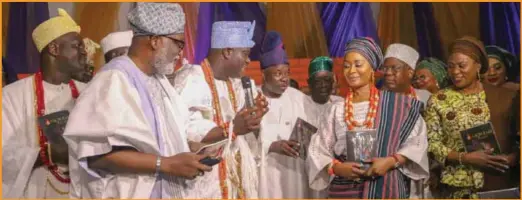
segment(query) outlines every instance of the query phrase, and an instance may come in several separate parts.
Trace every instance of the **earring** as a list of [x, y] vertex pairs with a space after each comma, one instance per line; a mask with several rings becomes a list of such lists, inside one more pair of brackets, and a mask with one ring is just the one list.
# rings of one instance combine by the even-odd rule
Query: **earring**
[[370, 79], [371, 84], [372, 84], [376, 83], [374, 81], [375, 76], [374, 78], [374, 74], [372, 71]]
[[481, 78], [480, 73], [477, 73], [477, 77], [480, 82], [481, 80]]
[[439, 90], [440, 88], [440, 87], [437, 81], [436, 86]]

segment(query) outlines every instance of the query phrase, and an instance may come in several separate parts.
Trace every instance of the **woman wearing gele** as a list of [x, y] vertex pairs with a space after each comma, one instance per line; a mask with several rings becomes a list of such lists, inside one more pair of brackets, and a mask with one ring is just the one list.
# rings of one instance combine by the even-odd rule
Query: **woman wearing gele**
[[[323, 116], [318, 132], [313, 136], [309, 149], [309, 155], [308, 160], [310, 185], [312, 189], [321, 190], [328, 188], [328, 198], [408, 198], [410, 194], [408, 181], [428, 178], [427, 140], [425, 123], [420, 114], [422, 103], [415, 99], [388, 91], [379, 91], [374, 87], [373, 73], [382, 63], [383, 57], [380, 47], [372, 40], [368, 38], [356, 38], [349, 42], [346, 47], [344, 59], [344, 76], [350, 88], [345, 101], [334, 103], [327, 114]], [[364, 170], [361, 164], [347, 159], [346, 136], [348, 130], [370, 130], [377, 130], [376, 152], [368, 169]]]
[[[443, 165], [440, 183], [443, 198], [478, 198], [476, 192], [508, 188], [512, 186], [509, 180], [509, 167], [515, 165], [516, 156], [511, 149], [514, 144], [509, 138], [509, 113], [514, 92], [504, 88], [481, 83], [480, 74], [486, 72], [488, 67], [488, 58], [482, 42], [472, 37], [463, 37], [455, 41], [450, 47], [450, 52], [448, 62], [448, 73], [453, 85], [432, 95], [428, 103], [425, 118], [427, 123], [429, 144], [429, 152], [433, 154], [436, 160]], [[460, 132], [492, 121], [492, 123], [502, 155], [492, 155], [490, 150], [466, 152]]]

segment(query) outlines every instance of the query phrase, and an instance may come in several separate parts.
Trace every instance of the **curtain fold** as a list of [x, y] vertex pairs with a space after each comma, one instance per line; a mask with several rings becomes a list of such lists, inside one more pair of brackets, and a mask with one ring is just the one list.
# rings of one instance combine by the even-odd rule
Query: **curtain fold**
[[442, 49], [442, 58], [443, 60], [447, 59], [449, 45], [455, 40], [466, 35], [472, 36], [480, 39], [479, 24], [479, 3], [462, 3], [452, 2], [450, 3], [432, 3], [435, 20], [437, 21], [437, 26], [439, 29], [440, 36]]
[[441, 59], [442, 57], [442, 48], [439, 34], [439, 30], [436, 23], [435, 19], [433, 15], [433, 9], [431, 3], [413, 3], [413, 6], [415, 18], [416, 29], [418, 45], [419, 46], [418, 51], [421, 58], [428, 57], [435, 57]]
[[199, 3], [195, 2], [188, 2], [186, 3], [179, 3], [182, 7], [185, 13], [186, 20], [185, 29], [185, 47], [183, 51], [184, 53], [184, 57], [190, 62], [188, 63], [192, 63], [194, 62], [195, 52], [195, 42], [197, 30], [198, 20], [198, 15]]
[[5, 57], [6, 53], [6, 46], [8, 27], [9, 11], [9, 7], [10, 3], [6, 2], [2, 2], [2, 42], [3, 40], [2, 47], [2, 57]]
[[508, 2], [504, 3], [480, 3], [480, 22], [481, 38], [485, 45], [496, 45], [504, 48], [517, 56], [520, 55], [520, 2]]
[[391, 44], [396, 43], [400, 43], [408, 45], [416, 49], [418, 49], [416, 30], [414, 16], [413, 7], [412, 3], [380, 3], [380, 11], [378, 21], [378, 36], [381, 42], [381, 46], [383, 51]]
[[373, 17], [373, 13], [369, 3], [337, 3], [333, 2], [331, 3], [326, 3], [320, 4], [321, 14], [321, 18], [324, 28], [325, 36], [327, 41], [329, 53], [331, 57], [340, 57], [344, 56], [345, 44], [352, 39], [358, 37], [371, 37], [379, 44], [376, 27]]
[[316, 3], [285, 3], [279, 2], [275, 3], [271, 2], [267, 4], [267, 30], [273, 30], [279, 32], [285, 45], [285, 48], [289, 58], [311, 58], [328, 55], [328, 48], [320, 15]]
[[40, 57], [32, 38], [32, 32], [38, 25], [49, 18], [49, 11], [47, 3], [10, 3], [7, 33], [6, 48], [6, 62], [7, 84], [16, 81], [18, 74], [35, 73], [40, 70]]
[[[75, 5], [75, 19], [81, 28], [81, 33], [82, 37], [86, 37], [98, 43], [99, 43], [101, 39], [110, 33], [116, 31], [120, 3], [96, 3], [92, 2], [86, 3], [77, 2]], [[103, 51], [97, 51], [94, 55], [94, 60], [95, 72], [104, 64]]]

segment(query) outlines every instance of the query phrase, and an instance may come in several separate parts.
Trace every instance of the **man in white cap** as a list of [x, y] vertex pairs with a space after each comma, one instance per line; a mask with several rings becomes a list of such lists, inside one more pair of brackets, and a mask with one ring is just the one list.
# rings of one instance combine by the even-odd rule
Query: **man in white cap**
[[[430, 93], [425, 90], [418, 90], [413, 88], [412, 81], [416, 65], [419, 58], [419, 54], [416, 50], [409, 46], [402, 44], [395, 43], [390, 45], [386, 50], [384, 62], [380, 69], [384, 74], [384, 89], [399, 93], [401, 93], [417, 99], [423, 101], [425, 106], [428, 99], [429, 99]], [[429, 193], [425, 192], [430, 190], [424, 190], [427, 179], [416, 181], [412, 180], [410, 184], [410, 198], [419, 198], [428, 197]], [[426, 134], [427, 130], [425, 125], [418, 131]]]
[[47, 115], [61, 111], [72, 110], [76, 98], [86, 85], [71, 79], [72, 75], [83, 71], [86, 64], [86, 54], [80, 32], [80, 28], [68, 14], [62, 9], [58, 9], [58, 15], [40, 24], [33, 30], [32, 37], [41, 57], [41, 72], [15, 82], [3, 88], [2, 97], [2, 136], [3, 160], [2, 174], [3, 198], [32, 198], [36, 199], [55, 198], [68, 198], [70, 177], [68, 175], [68, 148], [60, 132], [44, 133], [38, 122], [38, 118]]
[[114, 32], [109, 34], [102, 39], [101, 42], [102, 49], [104, 54], [105, 62], [108, 63], [114, 58], [119, 56], [126, 55], [129, 47], [130, 47], [132, 41], [133, 35], [132, 29], [128, 31]]
[[115, 58], [103, 67], [85, 90], [86, 95], [81, 97], [72, 111], [64, 135], [70, 147], [71, 166], [76, 166], [71, 172], [72, 181], [71, 198], [128, 198], [153, 199], [166, 198], [179, 199], [192, 197], [187, 190], [189, 180], [206, 171], [212, 168], [199, 162], [204, 156], [190, 152], [185, 132], [188, 110], [165, 77], [174, 70], [174, 64], [183, 48], [185, 16], [180, 5], [173, 3], [137, 3], [136, 7], [128, 14], [128, 19], [133, 29], [134, 34], [128, 55]]
[[[259, 129], [262, 116], [267, 112], [267, 103], [263, 96], [255, 99], [255, 106], [249, 109], [245, 108], [245, 93], [240, 78], [243, 70], [250, 62], [249, 56], [250, 50], [255, 44], [252, 40], [255, 24], [250, 22], [221, 21], [213, 23], [212, 30], [211, 47], [208, 57], [199, 65], [187, 65], [177, 71], [174, 81], [174, 86], [189, 107], [190, 113], [190, 122], [188, 126], [188, 139], [196, 142], [211, 143], [227, 139], [229, 143], [224, 150], [221, 162], [212, 172], [198, 178], [194, 188], [198, 198], [218, 198], [229, 199], [258, 198], [258, 171], [257, 167], [259, 144], [255, 134]], [[251, 81], [251, 88], [256, 98], [258, 92], [254, 89], [255, 83]]]
[[429, 93], [421, 90], [417, 90], [412, 87], [412, 81], [414, 74], [415, 67], [419, 58], [419, 54], [416, 50], [409, 46], [402, 44], [396, 43], [390, 45], [386, 50], [383, 65], [378, 69], [384, 73], [384, 84], [383, 89], [395, 92], [400, 93], [411, 96], [413, 98], [417, 98], [425, 103], [429, 97]]

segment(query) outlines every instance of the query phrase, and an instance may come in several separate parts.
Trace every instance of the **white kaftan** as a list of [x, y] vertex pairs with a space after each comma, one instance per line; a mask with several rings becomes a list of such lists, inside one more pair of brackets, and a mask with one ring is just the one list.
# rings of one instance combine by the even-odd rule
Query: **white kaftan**
[[[213, 120], [213, 116], [212, 97], [211, 90], [205, 79], [202, 67], [198, 65], [186, 65], [175, 73], [174, 87], [188, 106], [190, 114], [187, 130], [188, 138], [191, 141], [200, 142], [210, 130], [217, 126]], [[258, 170], [257, 161], [259, 158], [260, 144], [252, 132], [245, 135], [237, 137], [234, 141], [230, 143], [223, 156], [227, 164], [227, 182], [229, 198], [237, 198], [238, 186], [233, 184], [231, 180], [235, 180], [241, 177], [242, 187], [245, 192], [246, 198], [258, 198]], [[219, 168], [216, 164], [212, 171], [205, 174], [195, 180], [196, 184], [193, 193], [198, 195], [196, 198], [222, 198], [222, 195], [219, 178]], [[229, 97], [229, 93], [225, 81], [215, 79], [215, 83], [221, 106], [223, 118], [225, 122], [229, 122], [233, 120], [236, 114], [233, 109], [233, 105]], [[245, 106], [245, 95], [240, 79], [232, 79], [232, 83], [238, 107], [238, 111]], [[234, 157], [237, 153], [241, 154], [241, 174], [237, 173], [237, 166]], [[254, 97], [257, 96], [257, 90], [254, 88], [255, 84], [252, 80], [252, 89]], [[232, 122], [229, 129], [233, 129]]]
[[[346, 151], [346, 134], [347, 126], [345, 122], [344, 107], [344, 102], [337, 102], [331, 106], [327, 114], [323, 116], [321, 124], [317, 134], [313, 136], [309, 149], [310, 152], [307, 161], [310, 168], [309, 175], [310, 184], [311, 188], [318, 190], [326, 189], [333, 178], [327, 173], [327, 168], [334, 158], [334, 155], [343, 155]], [[415, 124], [413, 129], [403, 145], [397, 153], [404, 156], [410, 161], [399, 169], [402, 173], [413, 180], [419, 180], [429, 177], [427, 150], [428, 145], [427, 140], [426, 126], [423, 119], [419, 117]], [[353, 107], [354, 111], [354, 120], [361, 123], [365, 120], [369, 107], [369, 102], [354, 103]]]
[[300, 118], [308, 122], [309, 121], [304, 110], [309, 108], [304, 107], [307, 96], [298, 90], [290, 87], [278, 98], [267, 98], [269, 111], [263, 118], [261, 126], [260, 138], [262, 142], [262, 146], [259, 193], [260, 198], [311, 198], [311, 190], [308, 184], [308, 180], [305, 160], [299, 158], [295, 158], [271, 152], [268, 152], [270, 145], [274, 142], [281, 140], [289, 140], [297, 118]]
[[[68, 194], [62, 194], [69, 191], [69, 184], [59, 182], [48, 170], [46, 166], [42, 166], [35, 169], [33, 167], [37, 159], [40, 148], [38, 134], [36, 129], [37, 121], [35, 107], [35, 99], [34, 76], [24, 78], [4, 87], [2, 94], [2, 145], [3, 157], [2, 174], [3, 198], [68, 198]], [[64, 110], [71, 110], [75, 103], [68, 84], [54, 85], [43, 81], [45, 110], [45, 114], [48, 114]], [[79, 93], [85, 88], [85, 84], [74, 80]], [[67, 166], [59, 166], [60, 171], [68, 171]], [[53, 185], [60, 192], [53, 190]]]
[[[157, 141], [157, 136], [150, 126], [141, 102], [140, 94], [123, 71], [112, 69], [97, 73], [78, 101], [70, 116], [64, 136], [70, 147], [70, 165], [77, 166], [75, 170], [71, 170], [72, 186], [71, 198], [138, 198], [142, 199], [155, 198], [192, 198], [186, 189], [191, 186], [186, 179], [164, 175], [157, 177], [153, 174], [122, 174], [92, 169], [87, 166], [87, 158], [105, 154], [111, 151], [113, 146], [121, 146], [132, 147], [140, 152], [168, 157], [180, 153], [189, 151], [185, 133], [185, 126], [188, 110], [165, 77], [160, 75], [148, 76], [140, 71], [138, 75], [144, 78], [146, 87], [156, 108], [161, 140]], [[136, 67], [132, 61], [126, 56], [111, 61], [108, 65], [115, 64], [127, 65]], [[160, 149], [158, 142], [163, 145]]]

